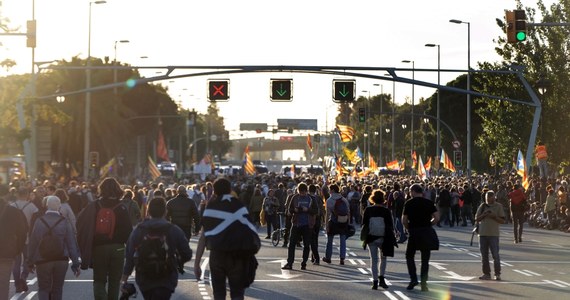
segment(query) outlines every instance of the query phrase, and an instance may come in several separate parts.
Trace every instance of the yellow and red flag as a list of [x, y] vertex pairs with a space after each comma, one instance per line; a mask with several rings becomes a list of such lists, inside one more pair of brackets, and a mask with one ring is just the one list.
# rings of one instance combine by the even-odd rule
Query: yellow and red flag
[[310, 151], [314, 150], [313, 149], [311, 138], [310, 133], [308, 133], [307, 136], [307, 144]]
[[431, 169], [431, 163], [432, 165], [431, 157], [429, 157], [427, 162], [424, 165], [425, 170], [429, 172]]
[[417, 174], [419, 178], [423, 181], [423, 180], [427, 179], [427, 173], [422, 161], [421, 156], [419, 156], [419, 160]]
[[399, 170], [400, 165], [399, 164], [398, 160], [393, 160], [395, 161], [387, 162], [386, 164], [386, 168], [390, 170]]
[[159, 128], [158, 133], [158, 137], [156, 153], [157, 157], [163, 160], [164, 161], [169, 162], [168, 150], [167, 149], [162, 131], [162, 128]]
[[529, 190], [528, 189], [530, 185], [526, 166], [526, 162], [523, 155], [521, 151], [519, 149], [517, 159], [517, 174], [521, 176], [522, 177], [522, 181], [521, 183], [525, 190]]
[[445, 152], [443, 148], [442, 149], [441, 157], [440, 161], [443, 165], [443, 168], [449, 170], [453, 172], [456, 172], [456, 170], [453, 163], [446, 153]]
[[253, 164], [251, 157], [249, 153], [249, 145], [245, 147], [244, 153], [245, 151], [244, 164], [244, 169], [247, 174], [251, 175], [255, 174], [255, 172], [256, 170], [254, 165]]
[[369, 152], [369, 169], [372, 171], [377, 171], [378, 167], [371, 154]]
[[355, 134], [355, 130], [351, 127], [346, 125], [341, 125], [337, 124], [336, 127], [337, 128], [340, 139], [343, 142], [348, 142], [352, 140]]
[[161, 176], [161, 173], [156, 164], [150, 156], [148, 156], [148, 166], [149, 172], [153, 180], [157, 180], [155, 179]]
[[398, 170], [403, 171], [405, 170], [405, 157], [400, 163], [400, 169]]
[[416, 151], [412, 151], [411, 155], [412, 161], [412, 168], [415, 168], [417, 164], [417, 156]]

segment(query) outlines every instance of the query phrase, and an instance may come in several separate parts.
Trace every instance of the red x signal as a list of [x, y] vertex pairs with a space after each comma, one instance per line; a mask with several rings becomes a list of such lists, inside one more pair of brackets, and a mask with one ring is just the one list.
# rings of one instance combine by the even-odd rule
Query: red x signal
[[210, 101], [228, 100], [229, 98], [229, 80], [218, 80], [214, 81], [208, 81], [209, 89], [208, 97]]

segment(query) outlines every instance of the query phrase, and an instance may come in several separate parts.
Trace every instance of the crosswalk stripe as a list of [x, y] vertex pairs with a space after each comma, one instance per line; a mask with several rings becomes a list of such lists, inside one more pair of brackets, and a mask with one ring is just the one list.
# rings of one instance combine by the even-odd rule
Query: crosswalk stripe
[[384, 293], [389, 299], [394, 300], [400, 300], [390, 292], [388, 291], [384, 291]]
[[361, 264], [359, 265], [366, 265], [366, 264], [362, 259], [358, 259], [357, 262]]
[[33, 298], [37, 293], [37, 291], [31, 291], [24, 300], [29, 300], [33, 299]]
[[528, 276], [526, 277], [531, 277], [532, 275], [527, 273], [527, 272], [521, 270], [515, 269], [512, 270], [523, 275]]
[[570, 283], [565, 282], [560, 280], [555, 280], [553, 281], [567, 286], [570, 287]]
[[356, 268], [363, 274], [368, 274], [368, 271], [366, 269], [362, 268]]
[[410, 300], [410, 298], [405, 295], [402, 291], [395, 291], [395, 295], [396, 293], [399, 297], [400, 296], [401, 299], [406, 300]]
[[356, 265], [357, 264], [355, 260], [351, 259], [348, 259], [348, 260], [352, 265]]
[[528, 270], [523, 270], [526, 272], [533, 275], [538, 276], [543, 276], [541, 274]]
[[560, 287], [567, 287], [567, 286], [560, 283], [549, 280], [543, 280], [543, 282], [544, 282], [555, 285], [555, 286]]

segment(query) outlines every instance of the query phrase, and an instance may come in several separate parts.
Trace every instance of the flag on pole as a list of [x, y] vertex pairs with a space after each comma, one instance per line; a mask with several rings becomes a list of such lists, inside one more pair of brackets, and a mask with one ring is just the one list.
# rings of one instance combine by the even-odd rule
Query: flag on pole
[[290, 176], [293, 180], [294, 179], [296, 175], [295, 172], [295, 164], [292, 164], [290, 167]]
[[399, 170], [399, 164], [398, 160], [393, 160], [395, 161], [387, 162], [386, 164], [386, 168], [390, 170]]
[[343, 142], [348, 142], [352, 140], [355, 134], [355, 130], [351, 127], [346, 125], [341, 125], [337, 124], [336, 127], [337, 128], [340, 139]]
[[425, 163], [424, 167], [427, 172], [429, 172], [431, 169], [431, 163], [432, 165], [431, 157], [428, 157], [428, 161]]
[[377, 171], [378, 167], [371, 154], [369, 152], [369, 169], [374, 172], [375, 171]]
[[107, 176], [107, 174], [111, 173], [115, 164], [116, 159], [113, 157], [100, 169], [100, 177], [103, 178]]
[[456, 172], [456, 170], [453, 163], [446, 153], [445, 152], [443, 148], [442, 149], [441, 157], [440, 161], [443, 165], [443, 168], [449, 170], [453, 172]]
[[156, 164], [150, 156], [148, 156], [148, 166], [149, 172], [153, 180], [157, 180], [155, 179], [161, 176], [161, 173]]
[[527, 172], [526, 165], [523, 154], [522, 154], [521, 150], [518, 151], [517, 162], [517, 174], [521, 176], [522, 178], [522, 182], [521, 182], [525, 190], [528, 190], [530, 184]]
[[310, 151], [314, 150], [313, 149], [313, 146], [312, 145], [310, 133], [308, 133], [307, 136], [307, 144]]
[[427, 179], [427, 173], [421, 158], [421, 154], [419, 157], [419, 160], [417, 174], [422, 181], [426, 179]]
[[251, 175], [255, 174], [255, 172], [256, 170], [250, 155], [249, 152], [249, 145], [245, 147], [244, 153], [245, 151], [244, 164], [244, 170], [247, 172], [245, 173]]
[[156, 153], [157, 151], [157, 157], [159, 158], [163, 161], [169, 162], [168, 150], [167, 149], [162, 131], [162, 128], [159, 127], [158, 134], [157, 148]]
[[80, 174], [79, 173], [75, 168], [74, 164], [71, 164], [70, 171], [70, 177], [73, 178], [79, 177]]
[[417, 156], [416, 151], [412, 151], [411, 155], [412, 161], [412, 168], [415, 168], [417, 164]]
[[353, 151], [352, 151], [345, 147], [343, 147], [343, 151], [347, 158], [352, 164], [356, 164], [361, 161], [361, 156], [360, 151], [358, 147]]
[[403, 171], [405, 170], [405, 157], [400, 163], [400, 169], [398, 170]]

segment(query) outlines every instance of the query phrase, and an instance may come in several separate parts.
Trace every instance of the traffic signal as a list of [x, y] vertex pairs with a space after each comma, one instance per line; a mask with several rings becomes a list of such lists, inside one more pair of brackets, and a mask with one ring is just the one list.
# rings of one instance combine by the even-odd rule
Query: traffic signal
[[462, 165], [462, 151], [454, 151], [454, 159], [453, 161], [455, 166], [457, 167], [461, 167]]
[[355, 80], [333, 80], [333, 100], [336, 102], [351, 102], [355, 100]]
[[524, 10], [516, 10], [514, 11], [515, 19], [515, 37], [517, 42], [521, 42], [526, 40], [527, 34], [527, 25], [526, 14]]
[[314, 138], [315, 143], [320, 143], [320, 138], [321, 138], [320, 134], [316, 134], [315, 133]]
[[188, 113], [188, 117], [187, 124], [189, 127], [195, 126], [196, 124], [197, 116], [197, 112], [193, 110]]
[[28, 20], [27, 23], [27, 27], [26, 38], [27, 36], [26, 46], [30, 48], [35, 48], [36, 46], [36, 20]]
[[271, 101], [292, 101], [292, 79], [271, 79], [271, 96], [270, 94]]
[[507, 26], [506, 30], [507, 34], [507, 42], [511, 43], [515, 43], [525, 41], [527, 36], [527, 27], [526, 14], [524, 10], [516, 10], [512, 11], [506, 11], [506, 16]]
[[359, 122], [361, 123], [365, 123], [366, 121], [366, 109], [364, 108], [359, 108], [358, 119], [359, 117]]
[[227, 101], [229, 98], [229, 79], [225, 80], [209, 80], [208, 83], [208, 99], [211, 101]]
[[99, 153], [94, 151], [90, 151], [92, 152], [89, 152], [89, 165], [91, 169], [95, 169], [99, 164]]

